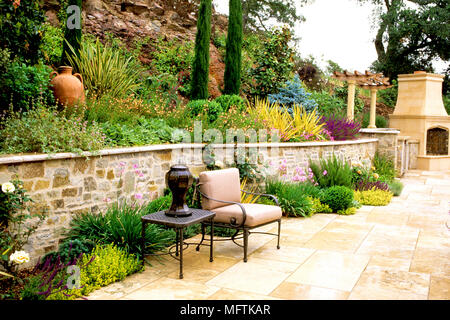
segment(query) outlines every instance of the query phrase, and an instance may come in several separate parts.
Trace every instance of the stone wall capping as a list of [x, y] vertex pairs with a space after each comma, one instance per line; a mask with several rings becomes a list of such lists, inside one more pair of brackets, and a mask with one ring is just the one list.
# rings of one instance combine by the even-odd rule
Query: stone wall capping
[[[172, 144], [154, 145], [138, 147], [117, 148], [109, 149], [104, 149], [96, 152], [70, 153], [40, 154], [10, 155], [0, 156], [0, 165], [42, 161], [80, 158], [89, 157], [97, 157], [115, 155], [159, 151], [167, 151], [179, 149], [196, 148], [202, 148], [206, 146], [206, 144], [196, 143], [192, 144]], [[268, 148], [289, 147], [302, 147], [325, 146], [362, 144], [379, 141], [375, 138], [367, 138], [355, 140], [339, 141], [309, 142], [275, 143], [254, 143], [238, 144], [238, 148], [244, 146], [249, 148], [260, 147]], [[225, 148], [235, 146], [232, 144], [215, 144], [214, 148]]]
[[400, 130], [391, 128], [374, 128], [372, 129], [366, 128], [360, 130], [361, 133], [369, 133], [386, 134], [399, 134], [400, 132]]

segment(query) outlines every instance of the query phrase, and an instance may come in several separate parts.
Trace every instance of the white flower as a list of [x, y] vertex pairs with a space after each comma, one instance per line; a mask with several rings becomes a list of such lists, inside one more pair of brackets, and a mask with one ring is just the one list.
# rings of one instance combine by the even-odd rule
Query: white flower
[[221, 161], [215, 161], [215, 165], [220, 168], [223, 169], [225, 166], [223, 162]]
[[29, 255], [27, 252], [23, 251], [15, 251], [9, 258], [10, 261], [17, 264], [21, 264], [26, 263], [30, 261]]
[[15, 187], [13, 183], [9, 182], [7, 182], [1, 185], [3, 186], [1, 188], [4, 193], [11, 193], [15, 191]]

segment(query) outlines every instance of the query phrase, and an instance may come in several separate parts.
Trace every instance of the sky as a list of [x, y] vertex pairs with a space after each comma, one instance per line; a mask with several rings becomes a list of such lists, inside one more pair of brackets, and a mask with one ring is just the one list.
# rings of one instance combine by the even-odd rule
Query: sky
[[[307, 21], [296, 24], [295, 31], [296, 36], [301, 38], [298, 47], [298, 51], [303, 59], [312, 54], [320, 68], [326, 68], [326, 60], [331, 60], [339, 64], [345, 70], [363, 72], [368, 69], [377, 56], [373, 41], [376, 33], [376, 25], [373, 27], [373, 5], [369, 3], [362, 5], [358, 4], [356, 0], [316, 0], [311, 4], [302, 7], [298, 3], [297, 12], [305, 17]], [[218, 12], [228, 15], [228, 0], [214, 0], [215, 7]], [[446, 64], [434, 64], [439, 73]]]

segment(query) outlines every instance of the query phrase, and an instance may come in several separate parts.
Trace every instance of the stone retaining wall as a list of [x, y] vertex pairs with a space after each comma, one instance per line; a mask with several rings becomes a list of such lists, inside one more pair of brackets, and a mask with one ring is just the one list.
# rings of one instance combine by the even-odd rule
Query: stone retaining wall
[[[50, 155], [17, 155], [0, 157], [0, 184], [17, 177], [23, 181], [24, 187], [34, 201], [31, 208], [33, 212], [46, 212], [46, 221], [31, 238], [25, 250], [31, 253], [33, 263], [40, 256], [55, 249], [70, 221], [73, 214], [89, 211], [102, 212], [113, 202], [123, 199], [130, 201], [146, 202], [161, 195], [165, 187], [165, 174], [172, 164], [186, 162], [194, 175], [204, 170], [205, 166], [202, 160], [203, 144], [178, 144], [104, 150], [96, 154], [88, 153], [81, 155], [66, 153]], [[277, 167], [282, 159], [287, 159], [287, 176], [291, 178], [296, 167], [307, 167], [308, 159], [316, 160], [330, 157], [333, 153], [342, 158], [353, 161], [360, 161], [369, 166], [378, 145], [378, 139], [363, 139], [354, 141], [334, 142], [259, 144], [245, 144], [247, 148], [256, 152], [265, 163], [271, 162]], [[218, 145], [214, 150], [215, 155], [219, 158], [234, 150], [232, 145]]]

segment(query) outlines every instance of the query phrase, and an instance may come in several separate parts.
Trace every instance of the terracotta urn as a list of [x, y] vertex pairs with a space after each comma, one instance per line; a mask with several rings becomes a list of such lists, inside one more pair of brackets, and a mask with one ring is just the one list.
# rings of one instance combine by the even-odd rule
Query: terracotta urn
[[173, 165], [170, 169], [166, 174], [165, 178], [166, 180], [166, 184], [172, 192], [172, 203], [169, 209], [165, 213], [166, 215], [176, 217], [181, 217], [188, 216], [192, 215], [186, 203], [186, 195], [189, 189], [193, 183], [193, 177], [189, 170], [186, 166], [182, 165]]
[[57, 71], [52, 72], [50, 75], [52, 88], [54, 95], [55, 99], [59, 105], [64, 105], [71, 106], [78, 103], [84, 103], [85, 99], [84, 90], [83, 80], [81, 74], [78, 73], [72, 74], [72, 67], [66, 66], [60, 66]]

